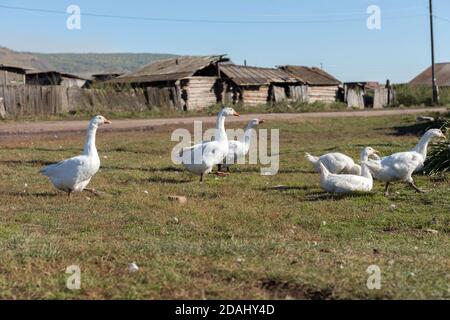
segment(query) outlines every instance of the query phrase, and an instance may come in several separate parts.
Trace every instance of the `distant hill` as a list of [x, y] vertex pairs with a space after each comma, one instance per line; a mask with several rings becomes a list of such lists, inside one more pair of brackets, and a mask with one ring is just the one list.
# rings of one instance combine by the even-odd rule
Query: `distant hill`
[[0, 64], [10, 65], [39, 70], [45, 70], [54, 69], [54, 67], [47, 61], [40, 58], [33, 54], [13, 51], [4, 47], [0, 47]]
[[164, 54], [142, 53], [123, 53], [105, 54], [97, 53], [75, 54], [71, 53], [57, 54], [51, 54], [31, 53], [40, 59], [47, 62], [57, 70], [84, 76], [89, 76], [96, 73], [109, 72], [126, 72], [133, 71], [145, 65], [158, 60], [175, 57], [177, 55]]
[[24, 52], [17, 52], [0, 46], [0, 64], [5, 64], [30, 68], [41, 71], [48, 70], [56, 70], [88, 77], [93, 74], [107, 72], [126, 72], [133, 71], [141, 67], [154, 61], [174, 57], [178, 55], [164, 54], [142, 53], [115, 53], [111, 54], [95, 53], [78, 54], [72, 53], [59, 53], [55, 54]]

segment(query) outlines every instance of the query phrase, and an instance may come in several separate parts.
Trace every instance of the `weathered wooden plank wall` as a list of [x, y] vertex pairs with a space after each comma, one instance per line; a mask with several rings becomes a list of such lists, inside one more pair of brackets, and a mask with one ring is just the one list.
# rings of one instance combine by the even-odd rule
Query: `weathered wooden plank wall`
[[290, 99], [293, 101], [307, 101], [308, 97], [308, 86], [306, 85], [290, 85], [289, 87], [290, 95]]
[[266, 104], [268, 100], [268, 95], [269, 87], [267, 86], [262, 86], [258, 87], [247, 87], [242, 89], [241, 92], [241, 96], [242, 94], [241, 100], [244, 105], [251, 106], [255, 106], [263, 104]]
[[218, 80], [218, 77], [192, 77], [187, 80], [183, 87], [186, 93], [186, 104], [188, 110], [197, 110], [202, 109], [217, 103], [218, 99], [215, 91], [215, 87]]
[[395, 92], [392, 88], [388, 88], [384, 86], [380, 86], [380, 87], [374, 90], [374, 101], [373, 108], [376, 109], [381, 109], [392, 104], [395, 100]]
[[309, 86], [308, 91], [308, 101], [311, 102], [321, 101], [322, 102], [335, 102], [337, 96], [338, 86]]
[[3, 105], [7, 117], [15, 117], [41, 115], [53, 115], [66, 113], [74, 110], [99, 111], [131, 111], [138, 112], [148, 110], [149, 106], [144, 91], [139, 89], [127, 92], [118, 92], [111, 90], [104, 90], [82, 89], [74, 87], [70, 88], [59, 86], [42, 86], [20, 85], [14, 85], [10, 86], [0, 86], [0, 98], [3, 98]]

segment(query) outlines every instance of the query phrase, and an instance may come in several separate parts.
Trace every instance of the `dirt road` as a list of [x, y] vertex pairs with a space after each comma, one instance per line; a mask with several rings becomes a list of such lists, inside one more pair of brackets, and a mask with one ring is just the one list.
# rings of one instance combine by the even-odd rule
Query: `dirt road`
[[[356, 111], [334, 112], [300, 113], [264, 114], [248, 114], [237, 117], [231, 117], [227, 122], [243, 122], [248, 121], [254, 118], [259, 118], [267, 120], [313, 119], [318, 118], [366, 117], [370, 117], [394, 115], [401, 115], [422, 114], [432, 112], [436, 112], [443, 113], [449, 110], [445, 108], [428, 108], [426, 109], [409, 109]], [[80, 121], [53, 121], [31, 122], [15, 122], [0, 124], [0, 136], [23, 135], [47, 134], [77, 132], [86, 130], [87, 121]], [[195, 121], [201, 121], [205, 123], [215, 123], [216, 117], [188, 117], [184, 118], [148, 119], [117, 120], [111, 125], [101, 130], [108, 131], [126, 131], [143, 130], [166, 125], [184, 125], [193, 123]]]

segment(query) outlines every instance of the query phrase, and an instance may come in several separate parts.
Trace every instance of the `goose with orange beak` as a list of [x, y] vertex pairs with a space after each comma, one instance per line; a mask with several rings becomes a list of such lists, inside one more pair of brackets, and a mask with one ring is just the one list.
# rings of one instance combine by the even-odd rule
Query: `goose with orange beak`
[[100, 167], [100, 159], [97, 151], [95, 142], [97, 129], [104, 124], [111, 124], [111, 121], [100, 115], [98, 115], [91, 119], [88, 127], [86, 140], [82, 154], [72, 158], [64, 160], [58, 163], [47, 166], [40, 170], [40, 173], [49, 178], [56, 189], [66, 192], [67, 191], [69, 198], [72, 192], [77, 192], [88, 191], [96, 194], [95, 189], [90, 189], [86, 188], [92, 178], [98, 171]]
[[[200, 175], [200, 182], [202, 182], [205, 175], [211, 172], [214, 166], [222, 163], [224, 159], [227, 155], [229, 150], [229, 143], [225, 128], [225, 118], [231, 116], [240, 116], [233, 108], [223, 108], [218, 114], [217, 119], [215, 137], [214, 141], [205, 141], [196, 145], [182, 149], [179, 155], [181, 162], [188, 171], [196, 175]], [[222, 175], [224, 174], [218, 171], [217, 175]]]
[[242, 163], [245, 162], [245, 157], [248, 153], [250, 149], [252, 139], [255, 133], [255, 128], [259, 125], [263, 124], [265, 121], [261, 119], [252, 119], [247, 125], [244, 131], [243, 137], [239, 140], [229, 140], [229, 149], [228, 153], [226, 157], [222, 163], [218, 165], [218, 171], [221, 172], [223, 167], [230, 171], [230, 165], [235, 164], [242, 161]]

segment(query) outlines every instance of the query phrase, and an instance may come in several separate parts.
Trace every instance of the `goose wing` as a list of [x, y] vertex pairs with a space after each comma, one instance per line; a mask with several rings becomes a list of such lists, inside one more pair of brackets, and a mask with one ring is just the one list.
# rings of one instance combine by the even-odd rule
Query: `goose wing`
[[54, 178], [67, 184], [76, 184], [91, 178], [96, 172], [95, 168], [91, 167], [87, 156], [77, 156], [43, 168], [40, 172], [44, 175], [50, 178]]
[[320, 161], [324, 164], [331, 173], [340, 173], [345, 168], [349, 166], [352, 166], [354, 163], [353, 159], [341, 153], [329, 153], [320, 157]]

